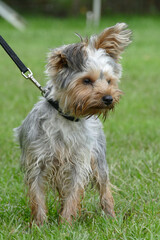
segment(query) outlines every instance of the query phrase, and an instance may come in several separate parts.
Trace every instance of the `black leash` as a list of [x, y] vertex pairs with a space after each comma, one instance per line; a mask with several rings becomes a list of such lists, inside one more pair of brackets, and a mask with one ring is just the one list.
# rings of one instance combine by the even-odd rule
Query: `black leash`
[[[0, 36], [0, 43], [3, 48], [14, 62], [20, 70], [22, 74], [26, 79], [30, 79], [35, 85], [42, 93], [43, 95], [45, 94], [45, 90], [42, 87], [33, 76], [33, 74], [30, 69], [26, 67], [22, 61], [20, 60], [16, 54], [7, 43], [3, 38], [4, 37]], [[29, 72], [27, 76], [25, 73]]]
[[[23, 62], [20, 60], [16, 54], [7, 43], [3, 38], [4, 37], [0, 36], [0, 43], [3, 48], [14, 62], [20, 70], [24, 78], [25, 77], [26, 79], [30, 79], [35, 86], [40, 90], [42, 94], [47, 100], [60, 114], [62, 116], [68, 120], [77, 122], [80, 120], [75, 118], [75, 117], [64, 114], [60, 108], [59, 109], [59, 105], [58, 101], [53, 101], [53, 99], [47, 99], [46, 97], [48, 94], [47, 90], [43, 88], [42, 87], [39, 83], [33, 76], [33, 74], [31, 70], [25, 66]], [[25, 74], [28, 72], [28, 75]]]

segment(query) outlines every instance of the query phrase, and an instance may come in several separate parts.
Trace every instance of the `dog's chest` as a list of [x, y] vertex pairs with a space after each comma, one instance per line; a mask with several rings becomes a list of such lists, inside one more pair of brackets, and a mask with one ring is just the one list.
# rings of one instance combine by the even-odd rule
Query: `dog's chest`
[[83, 149], [91, 149], [94, 142], [94, 131], [91, 130], [90, 124], [78, 123], [66, 122], [66, 124], [64, 124], [57, 129], [57, 140], [58, 138], [60, 143], [61, 142], [67, 148], [78, 151], [78, 150]]
[[61, 121], [58, 125], [54, 125], [53, 131], [52, 134], [52, 139], [50, 143], [52, 144], [52, 150], [54, 147], [54, 151], [58, 158], [61, 158], [62, 162], [64, 159], [76, 159], [79, 161], [83, 159], [88, 162], [91, 157], [92, 152], [98, 133], [98, 129], [96, 121], [90, 119], [88, 120], [83, 120], [79, 122]]

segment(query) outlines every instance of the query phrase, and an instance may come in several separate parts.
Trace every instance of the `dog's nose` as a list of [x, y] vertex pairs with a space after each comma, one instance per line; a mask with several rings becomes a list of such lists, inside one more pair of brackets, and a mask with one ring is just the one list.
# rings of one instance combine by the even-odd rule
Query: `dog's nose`
[[105, 104], [105, 105], [109, 105], [112, 104], [113, 100], [112, 96], [108, 95], [107, 95], [102, 98], [102, 99]]

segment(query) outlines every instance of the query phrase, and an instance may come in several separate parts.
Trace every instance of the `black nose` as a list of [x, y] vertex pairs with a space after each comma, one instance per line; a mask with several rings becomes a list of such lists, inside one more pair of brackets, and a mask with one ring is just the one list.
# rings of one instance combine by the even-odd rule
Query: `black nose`
[[105, 105], [109, 105], [112, 104], [113, 100], [112, 96], [108, 95], [107, 95], [102, 98], [102, 99], [105, 104]]

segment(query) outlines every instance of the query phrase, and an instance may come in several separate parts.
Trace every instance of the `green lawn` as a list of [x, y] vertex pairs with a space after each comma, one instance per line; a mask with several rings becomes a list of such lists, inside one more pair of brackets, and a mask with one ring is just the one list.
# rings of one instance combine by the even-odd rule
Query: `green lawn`
[[123, 75], [121, 83], [121, 88], [125, 93], [115, 112], [111, 114], [104, 124], [108, 145], [108, 162], [110, 169], [110, 178], [113, 185], [113, 193], [115, 201], [115, 208], [117, 219], [107, 219], [102, 212], [99, 203], [98, 192], [88, 186], [82, 206], [82, 213], [72, 227], [67, 225], [59, 226], [57, 209], [59, 208], [58, 198], [48, 193], [49, 223], [40, 228], [34, 226], [30, 231], [29, 226], [30, 215], [23, 178], [19, 163], [20, 152], [13, 138], [12, 129], [18, 126], [31, 109], [39, 96], [39, 91], [29, 82], [22, 77], [19, 71], [1, 47], [0, 50], [0, 239], [46, 239], [67, 240], [106, 239], [117, 240], [124, 239], [128, 240], [135, 239], [155, 240], [160, 239], [160, 156], [159, 152], [160, 146], [160, 73], [160, 17], [116, 16], [109, 16], [103, 19], [98, 29], [86, 29], [85, 24], [85, 19], [63, 19], [59, 20], [50, 18], [36, 17], [27, 17], [28, 25], [25, 32], [19, 32], [0, 18], [0, 33], [12, 47], [29, 68], [34, 72], [34, 76], [44, 85], [45, 81], [44, 69], [46, 58], [46, 54], [50, 49], [63, 44], [72, 43], [78, 40], [73, 32], [77, 32], [84, 36], [100, 31], [104, 28], [123, 21], [127, 22], [133, 31], [133, 42], [123, 55]]

